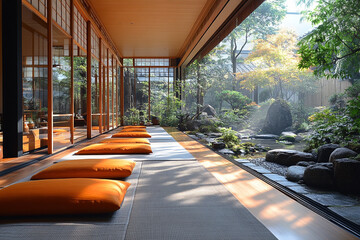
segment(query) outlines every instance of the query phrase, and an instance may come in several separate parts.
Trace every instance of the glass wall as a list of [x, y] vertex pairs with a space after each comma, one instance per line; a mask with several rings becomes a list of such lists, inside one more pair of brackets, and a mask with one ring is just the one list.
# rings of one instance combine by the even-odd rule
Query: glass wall
[[91, 102], [92, 106], [92, 136], [97, 136], [100, 132], [100, 97], [100, 89], [101, 79], [99, 73], [99, 61], [100, 55], [99, 57], [100, 51], [99, 38], [96, 34], [95, 30], [91, 28], [91, 47], [92, 61], [91, 68], [92, 66], [91, 73], [91, 93], [92, 98]]
[[140, 121], [143, 122], [149, 119], [149, 69], [147, 68], [136, 68], [135, 70], [136, 92], [135, 99], [136, 105], [136, 109], [141, 111], [139, 113], [141, 118]]
[[[70, 95], [71, 97], [71, 84], [70, 43], [70, 39], [59, 29], [54, 25], [53, 28], [53, 136], [54, 150], [62, 148], [67, 146], [71, 144], [70, 139], [70, 132], [71, 110], [70, 106], [71, 104]], [[80, 78], [77, 82], [81, 81]]]
[[22, 36], [23, 34], [22, 45], [23, 79], [23, 107], [24, 111], [23, 134], [23, 151], [26, 152], [41, 148], [47, 146], [47, 133], [48, 93], [48, 79], [47, 74], [48, 70], [47, 57], [47, 28], [45, 23], [36, 15], [31, 12], [27, 8], [23, 7], [22, 26]]
[[[77, 141], [86, 138], [88, 128], [87, 119], [91, 118], [92, 125], [91, 136], [97, 135], [103, 131], [115, 128], [120, 122], [118, 117], [119, 105], [118, 95], [120, 91], [116, 88], [120, 86], [118, 60], [107, 41], [102, 39], [102, 33], [95, 25], [91, 26], [91, 86], [91, 101], [88, 100], [87, 91], [88, 81], [87, 70], [87, 29], [87, 17], [78, 9], [78, 5], [74, 6], [74, 16], [70, 14], [71, 0], [61, 0], [53, 1], [52, 12], [54, 23], [52, 27], [52, 61], [51, 65], [53, 73], [53, 95], [48, 97], [48, 68], [47, 25], [46, 21], [47, 15], [47, 5], [45, 0], [24, 0], [22, 20], [23, 24], [22, 31], [23, 37], [22, 48], [23, 74], [24, 144], [23, 148], [24, 152], [47, 147], [48, 143], [48, 98], [52, 99], [54, 109], [49, 109], [53, 114], [53, 135], [54, 151], [70, 145], [72, 137]], [[70, 28], [72, 18], [74, 23], [73, 39], [72, 40]], [[87, 111], [87, 103], [91, 104], [92, 112]], [[73, 63], [71, 58], [70, 53], [74, 53]], [[73, 49], [71, 49], [71, 41], [73, 41]], [[101, 45], [101, 57], [100, 54], [100, 41]], [[72, 130], [72, 120], [74, 125]]]
[[151, 116], [155, 116], [161, 111], [164, 106], [168, 106], [169, 86], [169, 73], [168, 68], [151, 68], [150, 70], [151, 92]]
[[108, 59], [109, 65], [108, 64], [109, 77], [109, 95], [108, 93], [109, 99], [108, 103], [109, 105], [108, 107], [109, 111], [109, 129], [112, 129], [113, 127], [113, 118], [114, 120], [113, 111], [113, 82], [114, 84], [113, 77], [113, 60], [111, 55], [110, 54]]
[[91, 80], [92, 100], [92, 136], [95, 136], [99, 134], [100, 130], [100, 110], [99, 106], [100, 102], [100, 86], [99, 67], [99, 63], [97, 59], [93, 58], [92, 59], [92, 69]]
[[73, 83], [74, 89], [74, 126], [75, 130], [74, 135], [74, 141], [78, 141], [86, 138], [87, 134], [87, 121], [86, 123], [87, 115], [87, 59], [86, 52], [76, 45], [74, 45], [74, 85]]
[[154, 124], [159, 124], [159, 122], [167, 117], [167, 111], [171, 106], [174, 90], [173, 91], [174, 73], [174, 68], [170, 66], [170, 59], [154, 58], [156, 59], [138, 58], [133, 59], [124, 59], [124, 99], [125, 115], [128, 116], [134, 112], [139, 111], [139, 123], [145, 123], [150, 121]]

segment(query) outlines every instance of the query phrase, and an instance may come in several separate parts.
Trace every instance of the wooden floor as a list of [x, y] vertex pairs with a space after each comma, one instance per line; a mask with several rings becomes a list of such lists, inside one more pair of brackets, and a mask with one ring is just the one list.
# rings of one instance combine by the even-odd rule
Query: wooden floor
[[304, 240], [305, 239], [328, 240], [332, 239], [336, 240], [345, 239], [358, 239], [357, 237], [320, 216], [256, 177], [227, 160], [181, 132], [173, 128], [164, 128], [187, 150], [235, 196], [240, 202], [279, 239], [289, 240], [294, 239]]

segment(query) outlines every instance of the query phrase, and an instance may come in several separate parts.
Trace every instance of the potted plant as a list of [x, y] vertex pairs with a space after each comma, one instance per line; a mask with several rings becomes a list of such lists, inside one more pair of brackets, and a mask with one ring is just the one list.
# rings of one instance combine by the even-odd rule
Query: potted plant
[[31, 119], [33, 118], [29, 118], [28, 121], [28, 125], [29, 129], [31, 129], [35, 128], [35, 125], [33, 120]]

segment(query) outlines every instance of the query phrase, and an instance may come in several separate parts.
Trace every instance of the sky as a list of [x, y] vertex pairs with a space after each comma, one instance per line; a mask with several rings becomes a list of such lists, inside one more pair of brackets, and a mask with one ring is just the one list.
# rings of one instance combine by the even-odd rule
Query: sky
[[[301, 36], [310, 31], [312, 28], [311, 24], [307, 22], [304, 20], [301, 21], [301, 14], [287, 14], [282, 22], [280, 26], [281, 28], [285, 28], [293, 30], [299, 35], [297, 36]], [[287, 8], [287, 12], [294, 13], [299, 13], [304, 10], [304, 6], [297, 6], [296, 2], [298, 1], [296, 0], [287, 0], [286, 2]]]

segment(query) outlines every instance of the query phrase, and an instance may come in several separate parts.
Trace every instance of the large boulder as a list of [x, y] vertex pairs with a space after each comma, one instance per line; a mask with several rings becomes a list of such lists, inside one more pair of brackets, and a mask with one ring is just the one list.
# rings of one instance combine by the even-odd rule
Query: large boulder
[[215, 109], [210, 105], [205, 105], [203, 109], [202, 108], [202, 112], [208, 113], [206, 114], [209, 116], [216, 116], [217, 114]]
[[335, 159], [334, 162], [334, 172], [335, 184], [337, 188], [340, 192], [349, 193], [360, 193], [360, 161], [347, 158], [342, 158], [344, 159]]
[[350, 149], [346, 148], [336, 148], [331, 154], [329, 158], [329, 162], [333, 162], [332, 163], [337, 159], [339, 159], [353, 157], [357, 156], [357, 153]]
[[292, 117], [289, 105], [283, 100], [276, 100], [269, 108], [267, 114], [263, 128], [263, 132], [265, 133], [269, 133], [278, 135], [282, 132], [288, 127], [292, 125]]
[[280, 138], [281, 141], [295, 142], [296, 140], [297, 135], [295, 133], [289, 132], [282, 132]]
[[314, 160], [313, 154], [301, 152], [293, 150], [281, 149], [275, 149], [267, 152], [266, 157], [266, 161], [271, 162], [272, 162], [283, 165], [288, 166], [296, 165], [298, 162], [303, 161], [309, 162]]
[[300, 166], [290, 166], [287, 170], [286, 174], [286, 178], [290, 181], [297, 182], [303, 179], [304, 174], [306, 167]]
[[329, 162], [329, 158], [331, 154], [335, 149], [339, 148], [341, 147], [337, 144], [326, 144], [321, 146], [320, 146], [317, 151], [317, 162]]
[[331, 163], [317, 163], [306, 168], [304, 174], [303, 179], [306, 185], [314, 187], [323, 188], [332, 188], [334, 184], [334, 175], [333, 164]]

